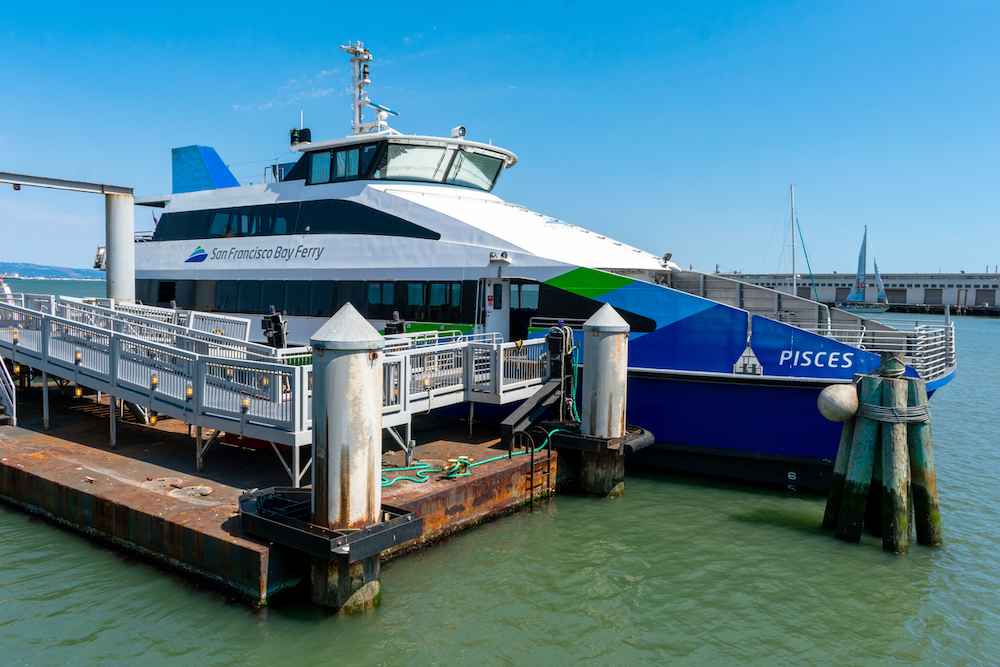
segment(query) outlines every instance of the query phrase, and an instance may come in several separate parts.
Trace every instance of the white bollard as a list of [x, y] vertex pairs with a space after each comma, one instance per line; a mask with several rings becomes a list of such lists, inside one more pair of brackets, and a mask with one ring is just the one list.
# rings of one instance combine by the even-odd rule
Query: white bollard
[[584, 323], [584, 354], [581, 405], [582, 434], [608, 438], [620, 437], [625, 434], [627, 365], [628, 351], [627, 344], [630, 327], [610, 304], [606, 304]]
[[124, 194], [106, 194], [106, 297], [131, 301], [135, 300], [135, 246], [134, 199], [132, 195]]
[[[361, 528], [379, 521], [381, 509], [382, 351], [385, 339], [348, 303], [320, 328], [311, 339], [313, 350], [313, 523], [333, 528]], [[316, 603], [333, 608], [354, 611], [377, 605], [379, 590], [379, 556], [375, 555], [353, 564], [339, 559], [315, 559], [313, 566], [313, 598]]]
[[[581, 401], [581, 430], [583, 434], [605, 438], [618, 438], [626, 434], [626, 392], [629, 325], [610, 304], [606, 304], [583, 325], [584, 362]], [[621, 450], [602, 452], [581, 452], [580, 488], [588, 492], [611, 497], [620, 496], [624, 488], [624, 457]]]

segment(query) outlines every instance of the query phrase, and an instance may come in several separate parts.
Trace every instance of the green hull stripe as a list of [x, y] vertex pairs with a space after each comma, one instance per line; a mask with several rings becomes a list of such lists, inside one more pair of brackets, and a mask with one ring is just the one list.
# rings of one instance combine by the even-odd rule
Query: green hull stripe
[[551, 286], [577, 294], [591, 299], [595, 299], [605, 294], [635, 282], [633, 279], [628, 278], [584, 267], [580, 267], [544, 282]]

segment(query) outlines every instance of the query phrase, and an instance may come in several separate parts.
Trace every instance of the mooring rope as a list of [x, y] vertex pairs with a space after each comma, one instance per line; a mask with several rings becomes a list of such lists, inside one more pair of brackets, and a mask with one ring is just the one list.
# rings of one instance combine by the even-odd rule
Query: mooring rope
[[909, 423], [930, 422], [930, 413], [929, 406], [923, 405], [904, 407], [894, 407], [866, 404], [862, 403], [859, 407], [857, 416], [885, 423]]
[[[450, 479], [469, 475], [468, 469], [499, 460], [541, 451], [546, 445], [553, 434], [558, 433], [571, 433], [564, 429], [555, 429], [547, 433], [546, 437], [539, 446], [510, 454], [504, 454], [478, 462], [467, 461], [464, 473], [462, 470], [463, 466], [457, 462], [446, 469], [442, 468], [431, 468], [431, 463], [419, 462], [407, 467], [393, 468], [382, 468], [382, 487], [388, 487], [400, 480], [406, 480], [418, 483], [423, 483], [429, 481], [428, 473], [444, 472], [446, 478]], [[415, 477], [405, 476], [398, 476], [390, 481], [384, 474], [391, 472], [407, 472], [416, 470]]]

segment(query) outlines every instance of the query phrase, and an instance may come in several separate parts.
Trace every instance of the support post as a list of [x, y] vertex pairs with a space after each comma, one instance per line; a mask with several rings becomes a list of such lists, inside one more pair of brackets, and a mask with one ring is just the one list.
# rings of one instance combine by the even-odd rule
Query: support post
[[[915, 422], [908, 425], [907, 440], [910, 462], [912, 498], [915, 516], [916, 537], [919, 544], [934, 546], [944, 543], [938, 496], [931, 435], [931, 422]], [[927, 395], [925, 380], [910, 380], [909, 385], [908, 405], [913, 406], [927, 406]]]
[[110, 427], [110, 449], [115, 450], [117, 443], [117, 406], [115, 397], [111, 394], [108, 395], [109, 401]]
[[108, 298], [120, 299], [130, 301], [135, 300], [134, 199], [131, 194], [106, 194], [106, 293]]
[[203, 441], [203, 433], [202, 426], [196, 426], [196, 472], [201, 473], [203, 469], [202, 445]]
[[[838, 515], [836, 537], [849, 542], [859, 542], [862, 533], [867, 500], [872, 477], [876, 438], [879, 425], [877, 421], [860, 416], [856, 418], [849, 462], [844, 484], [843, 497]], [[867, 374], [860, 381], [860, 404], [880, 404], [882, 378]]]
[[[617, 438], [626, 434], [626, 392], [629, 325], [610, 304], [606, 304], [583, 325], [584, 365], [581, 398], [581, 430], [583, 434], [607, 438]], [[602, 452], [581, 452], [580, 486], [583, 491], [611, 497], [622, 495], [624, 488], [624, 456], [622, 450]]]
[[48, 375], [46, 371], [42, 371], [42, 393], [43, 415], [43, 429], [47, 432], [49, 429], [50, 418], [49, 401], [49, 388]]
[[[382, 350], [385, 341], [349, 302], [320, 328], [311, 339], [313, 354], [314, 454], [313, 523], [334, 528], [360, 529], [377, 522], [381, 514]], [[352, 564], [342, 557], [332, 559], [312, 557], [312, 599], [317, 604], [347, 613], [365, 610], [380, 604], [379, 557], [378, 553]]]

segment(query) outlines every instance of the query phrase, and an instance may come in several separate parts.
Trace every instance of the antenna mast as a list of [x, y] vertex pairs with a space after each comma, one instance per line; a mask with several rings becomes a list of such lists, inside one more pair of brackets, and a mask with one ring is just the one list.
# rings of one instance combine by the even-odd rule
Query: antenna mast
[[[368, 93], [362, 89], [370, 83], [368, 63], [374, 59], [368, 49], [364, 47], [362, 42], [357, 41], [352, 45], [340, 46], [341, 50], [351, 55], [352, 75], [353, 80], [352, 87], [353, 98], [352, 105], [353, 112], [352, 127], [354, 134], [359, 134], [370, 131], [400, 134], [388, 127], [387, 118], [391, 116], [398, 116], [397, 112], [372, 102], [368, 99]], [[363, 123], [362, 108], [370, 106], [376, 109], [376, 121], [372, 123]]]

